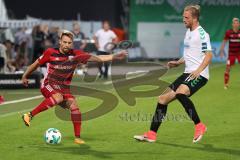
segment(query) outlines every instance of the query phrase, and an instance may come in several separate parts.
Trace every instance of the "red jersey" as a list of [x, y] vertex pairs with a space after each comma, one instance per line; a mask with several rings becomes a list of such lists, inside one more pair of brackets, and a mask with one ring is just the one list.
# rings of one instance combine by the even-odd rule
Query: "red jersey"
[[228, 40], [229, 42], [229, 55], [240, 55], [240, 30], [237, 31], [239, 32], [235, 32], [231, 29], [229, 30], [227, 30], [225, 34], [224, 40]]
[[71, 49], [69, 53], [62, 53], [58, 50], [60, 49], [49, 48], [44, 52], [42, 56], [38, 58], [38, 61], [40, 65], [47, 63], [47, 73], [42, 84], [42, 86], [47, 86], [45, 85], [50, 84], [54, 89], [59, 90], [69, 89], [70, 85], [73, 75], [74, 71], [79, 63], [87, 63], [88, 59], [92, 56], [91, 55], [82, 51], [78, 50], [72, 50]]

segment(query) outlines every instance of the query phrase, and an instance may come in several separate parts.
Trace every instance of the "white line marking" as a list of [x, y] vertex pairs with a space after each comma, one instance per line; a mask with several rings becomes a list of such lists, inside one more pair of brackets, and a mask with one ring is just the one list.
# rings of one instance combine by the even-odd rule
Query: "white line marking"
[[17, 100], [9, 101], [3, 102], [5, 103], [0, 104], [0, 106], [3, 105], [11, 104], [16, 103], [28, 101], [36, 99], [43, 98], [43, 96], [42, 95], [38, 95], [38, 96], [31, 97]]

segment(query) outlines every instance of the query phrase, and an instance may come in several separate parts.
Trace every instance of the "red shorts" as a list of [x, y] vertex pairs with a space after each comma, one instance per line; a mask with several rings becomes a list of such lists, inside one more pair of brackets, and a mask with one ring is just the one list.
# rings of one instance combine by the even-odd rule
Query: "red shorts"
[[52, 96], [53, 94], [60, 93], [63, 97], [64, 100], [70, 99], [74, 99], [75, 97], [71, 94], [70, 90], [63, 90], [65, 91], [57, 89], [56, 89], [52, 86], [48, 84], [43, 86], [42, 86], [40, 90], [41, 90], [42, 95], [46, 98], [48, 98]]
[[239, 64], [240, 62], [240, 55], [230, 55], [228, 56], [227, 65], [230, 65], [231, 66], [235, 64], [236, 59], [237, 59]]

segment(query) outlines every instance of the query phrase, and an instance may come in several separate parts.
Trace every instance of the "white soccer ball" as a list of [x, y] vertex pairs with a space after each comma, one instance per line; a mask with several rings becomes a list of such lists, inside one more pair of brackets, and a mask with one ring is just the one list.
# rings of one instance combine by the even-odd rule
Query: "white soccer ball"
[[61, 141], [61, 136], [62, 138], [60, 131], [58, 129], [54, 128], [49, 128], [45, 133], [44, 138], [46, 143], [51, 144], [59, 144]]

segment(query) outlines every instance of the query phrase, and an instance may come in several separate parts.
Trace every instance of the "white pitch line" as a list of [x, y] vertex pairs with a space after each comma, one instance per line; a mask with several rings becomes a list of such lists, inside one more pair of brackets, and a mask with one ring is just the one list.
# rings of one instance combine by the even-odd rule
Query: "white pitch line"
[[3, 102], [5, 103], [0, 104], [0, 106], [3, 105], [11, 104], [16, 103], [28, 101], [36, 99], [43, 98], [43, 96], [42, 95], [38, 95], [38, 96], [31, 97], [17, 100], [9, 101]]

